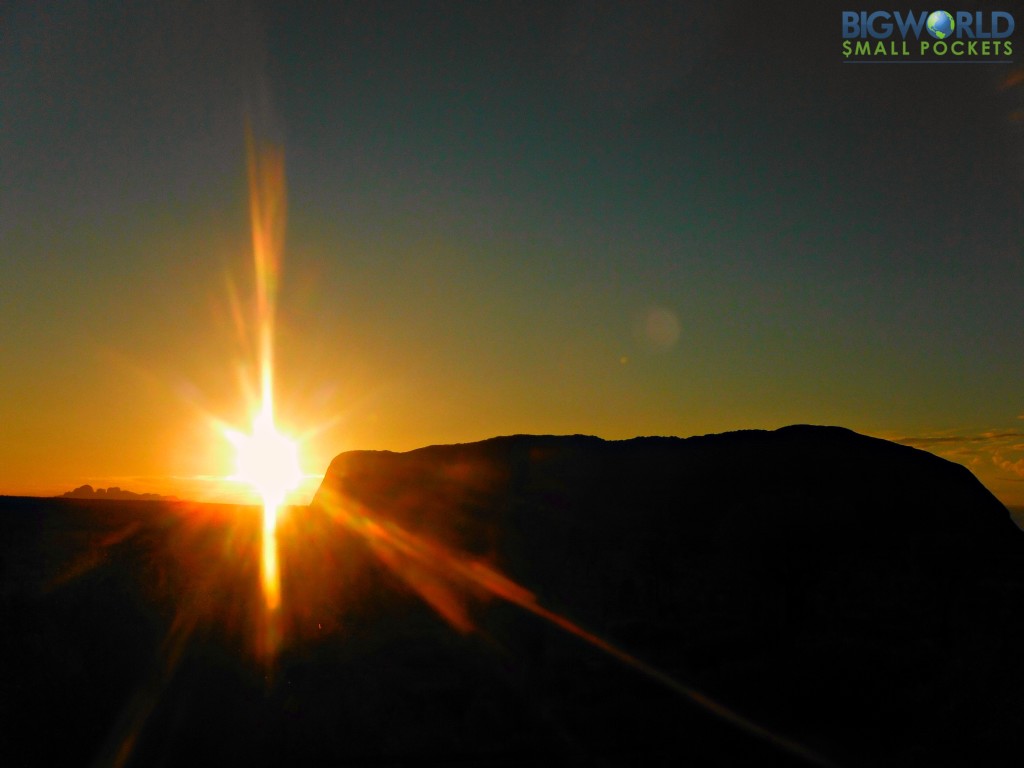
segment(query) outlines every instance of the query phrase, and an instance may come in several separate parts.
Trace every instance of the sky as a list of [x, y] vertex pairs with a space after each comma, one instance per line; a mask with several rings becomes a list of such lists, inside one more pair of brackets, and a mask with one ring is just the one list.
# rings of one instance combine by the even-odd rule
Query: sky
[[[920, 447], [965, 464], [1005, 503], [1024, 506], [1024, 64], [845, 66], [841, 52], [841, 3], [634, 2], [6, 2], [0, 20], [0, 495], [52, 495], [86, 483], [214, 501], [239, 497], [225, 425], [243, 427], [251, 419], [255, 384], [254, 285], [246, 171], [246, 126], [284, 152], [288, 210], [277, 306], [276, 408], [279, 427], [300, 438], [307, 498], [334, 455], [354, 448], [399, 450], [517, 433], [684, 436], [801, 423], [832, 424]], [[1007, 10], [1020, 22], [1012, 39], [1024, 47], [1024, 11], [1018, 2], [969, 6]]]

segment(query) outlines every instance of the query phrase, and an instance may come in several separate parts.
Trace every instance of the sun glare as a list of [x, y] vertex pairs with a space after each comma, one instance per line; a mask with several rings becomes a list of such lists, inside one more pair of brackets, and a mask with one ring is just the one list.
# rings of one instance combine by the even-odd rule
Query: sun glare
[[234, 479], [249, 484], [257, 491], [265, 508], [279, 508], [285, 501], [288, 493], [297, 488], [303, 478], [299, 465], [297, 443], [279, 432], [274, 425], [272, 416], [263, 409], [254, 420], [251, 435], [229, 430], [226, 435], [236, 450], [236, 472]]
[[[223, 433], [236, 449], [236, 473], [232, 479], [249, 484], [260, 495], [263, 508], [263, 527], [261, 541], [261, 582], [266, 606], [272, 611], [276, 610], [280, 602], [280, 579], [276, 535], [277, 521], [288, 494], [298, 486], [303, 478], [299, 464], [297, 443], [278, 431], [274, 423], [272, 411], [264, 407], [255, 417], [250, 435], [229, 428]], [[272, 634], [273, 627], [267, 627]]]
[[249, 434], [228, 428], [223, 430], [225, 437], [234, 445], [236, 453], [236, 473], [232, 479], [248, 484], [259, 494], [264, 508], [261, 543], [261, 585], [268, 614], [265, 628], [267, 656], [272, 657], [278, 641], [277, 610], [280, 605], [280, 581], [276, 528], [280, 511], [288, 496], [302, 482], [297, 443], [277, 430], [274, 418], [274, 340], [276, 293], [279, 276], [285, 223], [285, 194], [283, 153], [268, 145], [258, 145], [247, 125], [246, 135], [249, 190], [256, 292], [254, 327], [261, 398]]

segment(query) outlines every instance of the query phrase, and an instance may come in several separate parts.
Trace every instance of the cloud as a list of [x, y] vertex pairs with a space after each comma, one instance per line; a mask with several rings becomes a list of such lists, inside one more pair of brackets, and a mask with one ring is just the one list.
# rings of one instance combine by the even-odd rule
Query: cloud
[[1005, 432], [987, 432], [976, 435], [953, 435], [905, 437], [896, 439], [895, 442], [916, 447], [922, 447], [930, 445], [943, 444], [976, 443], [982, 443], [1007, 439], [1024, 437], [1024, 432], [1018, 431], [1007, 431]]
[[[999, 479], [1017, 481], [1024, 478], [1024, 431], [1011, 429], [1001, 430], [991, 430], [975, 433], [921, 435], [896, 438], [895, 442], [929, 451], [944, 458], [981, 470], [987, 466], [995, 467]], [[992, 470], [987, 473], [991, 476]]]
[[1009, 472], [1021, 478], [1024, 478], [1024, 457], [1014, 461], [1006, 458], [1002, 453], [997, 451], [992, 457], [993, 463], [1002, 470]]

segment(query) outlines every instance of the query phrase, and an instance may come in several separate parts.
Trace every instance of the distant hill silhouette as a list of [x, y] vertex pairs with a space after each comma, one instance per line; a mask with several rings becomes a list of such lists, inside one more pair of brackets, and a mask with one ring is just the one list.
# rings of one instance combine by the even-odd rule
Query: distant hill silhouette
[[101, 488], [95, 489], [90, 485], [86, 484], [78, 487], [71, 491], [63, 493], [62, 498], [91, 499], [124, 500], [178, 501], [177, 497], [148, 493], [137, 493], [125, 490], [115, 486], [105, 489]]
[[252, 652], [262, 641], [258, 509], [215, 505], [108, 502], [102, 499], [0, 499], [0, 647], [4, 648], [0, 764], [483, 766], [839, 766], [1019, 765], [1024, 756], [1024, 656], [1024, 534], [969, 470], [928, 453], [832, 427], [794, 427], [699, 437], [604, 441], [593, 437], [514, 436], [399, 453], [354, 451], [335, 458], [310, 508], [290, 508], [280, 520], [281, 646], [270, 664]]

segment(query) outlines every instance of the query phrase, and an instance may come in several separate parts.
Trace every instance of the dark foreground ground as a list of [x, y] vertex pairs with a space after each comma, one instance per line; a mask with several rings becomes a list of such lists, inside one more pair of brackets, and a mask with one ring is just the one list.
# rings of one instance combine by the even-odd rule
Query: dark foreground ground
[[[1024, 756], [1024, 664], [1019, 657], [1024, 599], [1024, 542], [1004, 510], [966, 471], [930, 455], [840, 431], [802, 431], [611, 443], [585, 438], [512, 438], [398, 454], [354, 453], [338, 457], [312, 507], [290, 509], [280, 524], [282, 607], [268, 614], [260, 591], [259, 510], [217, 505], [0, 498], [0, 765], [698, 765], [874, 765], [1018, 765]], [[700, 705], [666, 679], [694, 687], [757, 725], [740, 726]], [[566, 617], [650, 666], [638, 669], [567, 630]]]
[[[787, 764], [787, 759], [573, 637], [544, 629], [542, 622], [519, 609], [495, 604], [482, 611], [487, 628], [462, 633], [441, 620], [409, 587], [344, 537], [344, 532], [304, 508], [291, 508], [281, 530], [285, 601], [279, 616], [281, 643], [269, 659], [259, 575], [259, 509], [155, 502], [82, 501], [4, 498], [0, 500], [0, 644], [1, 764], [5, 766], [84, 765], [505, 765], [627, 763], [638, 750], [645, 761], [675, 763], [680, 741], [728, 745], [724, 766], [746, 753]], [[542, 642], [558, 673], [543, 676], [530, 667]], [[302, 545], [288, 537], [300, 527], [337, 535]], [[699, 728], [698, 734], [679, 732], [680, 723]]]

